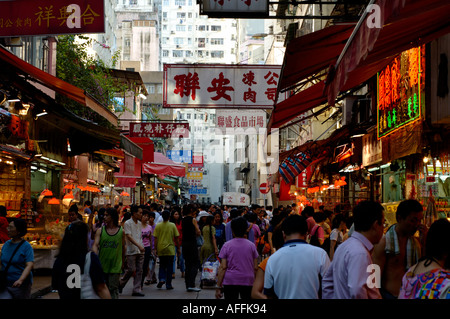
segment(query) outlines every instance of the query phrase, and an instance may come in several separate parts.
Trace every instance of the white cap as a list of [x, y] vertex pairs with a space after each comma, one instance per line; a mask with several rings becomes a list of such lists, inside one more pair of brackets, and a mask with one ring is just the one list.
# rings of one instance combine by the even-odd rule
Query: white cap
[[201, 217], [205, 217], [210, 216], [212, 215], [205, 211], [200, 211], [200, 212], [197, 217], [197, 221], [199, 221]]

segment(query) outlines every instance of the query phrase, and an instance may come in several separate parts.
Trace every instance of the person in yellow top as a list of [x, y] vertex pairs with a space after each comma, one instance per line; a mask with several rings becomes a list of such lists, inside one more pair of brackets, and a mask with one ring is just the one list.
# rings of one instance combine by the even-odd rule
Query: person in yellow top
[[159, 276], [159, 282], [156, 287], [161, 288], [165, 283], [167, 290], [173, 289], [172, 283], [173, 266], [174, 258], [176, 253], [176, 249], [180, 249], [180, 245], [178, 245], [178, 241], [179, 233], [175, 224], [169, 221], [170, 215], [170, 211], [163, 211], [162, 216], [163, 222], [157, 224], [154, 231], [155, 247], [160, 261]]

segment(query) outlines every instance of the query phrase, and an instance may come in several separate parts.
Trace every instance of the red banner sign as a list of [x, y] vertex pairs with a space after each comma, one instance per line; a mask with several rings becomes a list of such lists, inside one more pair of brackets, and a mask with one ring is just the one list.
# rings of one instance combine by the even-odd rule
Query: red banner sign
[[0, 1], [0, 37], [7, 37], [53, 34], [51, 35], [63, 34], [102, 33], [105, 31], [104, 24], [104, 1], [102, 0], [11, 0], [7, 1]]
[[163, 123], [157, 122], [153, 123], [149, 123], [132, 122], [130, 125], [130, 137], [164, 137], [169, 138], [171, 137], [176, 138], [181, 137], [185, 138], [189, 137], [189, 123]]

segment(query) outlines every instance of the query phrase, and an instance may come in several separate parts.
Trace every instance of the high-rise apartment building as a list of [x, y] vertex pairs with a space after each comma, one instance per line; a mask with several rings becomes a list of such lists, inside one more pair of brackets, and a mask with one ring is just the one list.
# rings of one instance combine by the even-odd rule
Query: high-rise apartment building
[[161, 13], [161, 63], [217, 63], [228, 64], [237, 63], [237, 21], [234, 19], [210, 19], [206, 16], [199, 15], [199, 6], [195, 0], [162, 0]]

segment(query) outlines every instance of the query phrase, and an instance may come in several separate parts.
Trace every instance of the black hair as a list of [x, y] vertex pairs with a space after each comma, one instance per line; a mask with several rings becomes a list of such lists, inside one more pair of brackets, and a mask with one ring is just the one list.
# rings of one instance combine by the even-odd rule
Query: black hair
[[4, 205], [0, 205], [0, 216], [2, 217], [6, 217], [7, 215], [7, 210], [5, 206]]
[[78, 213], [78, 209], [79, 211], [77, 204], [72, 204], [69, 209], [68, 212], [73, 212]]
[[282, 223], [281, 227], [283, 232], [288, 236], [297, 233], [305, 236], [308, 230], [308, 226], [305, 217], [300, 215], [295, 214], [293, 215], [287, 216]]
[[13, 221], [15, 227], [20, 237], [23, 237], [27, 232], [27, 222], [23, 219], [19, 218], [15, 218]]
[[233, 208], [230, 212], [230, 219], [233, 219], [240, 216], [239, 211], [238, 209]]
[[132, 206], [131, 204], [130, 210], [131, 214], [137, 213], [139, 209], [139, 206], [135, 204], [133, 204]]
[[438, 219], [431, 225], [428, 231], [426, 240], [425, 249], [425, 258], [432, 258], [441, 259], [445, 258], [445, 262], [444, 266], [445, 270], [450, 268], [450, 222], [446, 219]]
[[356, 205], [353, 211], [354, 225], [355, 231], [368, 231], [372, 226], [374, 222], [382, 223], [384, 207], [380, 203], [373, 201], [363, 201]]
[[110, 207], [106, 209], [106, 214], [107, 212], [110, 216], [114, 225], [117, 226], [118, 226], [119, 222], [119, 214], [117, 210], [117, 209]]
[[106, 211], [106, 208], [102, 207], [98, 210], [98, 224], [100, 225], [102, 224], [104, 219], [104, 215]]
[[257, 221], [258, 217], [256, 213], [250, 212], [248, 214], [247, 212], [244, 216], [248, 222], [255, 223]]
[[163, 219], [163, 221], [168, 221], [170, 217], [170, 212], [168, 210], [164, 210], [161, 215]]
[[319, 222], [325, 221], [326, 217], [324, 213], [322, 212], [318, 212], [314, 214], [314, 221], [315, 219], [316, 223], [321, 223]]
[[[182, 220], [181, 211], [178, 209], [174, 208], [171, 213], [170, 217], [170, 221], [174, 223], [179, 225], [180, 223], [181, 225]], [[179, 213], [179, 218], [176, 220], [174, 217], [175, 212], [176, 213]]]
[[332, 229], [336, 229], [340, 227], [341, 222], [345, 222], [345, 218], [343, 214], [338, 214], [333, 218], [331, 227]]
[[67, 264], [73, 263], [77, 263], [80, 256], [85, 256], [88, 251], [88, 236], [89, 228], [87, 224], [81, 221], [73, 221], [70, 225], [66, 227], [59, 251], [58, 257], [62, 258], [63, 261]]
[[304, 216], [306, 218], [310, 217], [314, 215], [314, 208], [311, 206], [307, 206], [302, 210], [301, 215]]
[[86, 202], [85, 200], [85, 205], [90, 206], [91, 204], [91, 203], [88, 199]]
[[244, 218], [240, 216], [239, 216], [231, 220], [231, 227], [232, 231], [236, 238], [237, 237], [244, 237], [244, 236], [246, 233], [248, 226], [247, 220]]
[[412, 199], [408, 199], [403, 201], [398, 205], [396, 213], [396, 220], [399, 221], [399, 219], [405, 219], [412, 213], [422, 212], [423, 210], [423, 206], [416, 200]]

